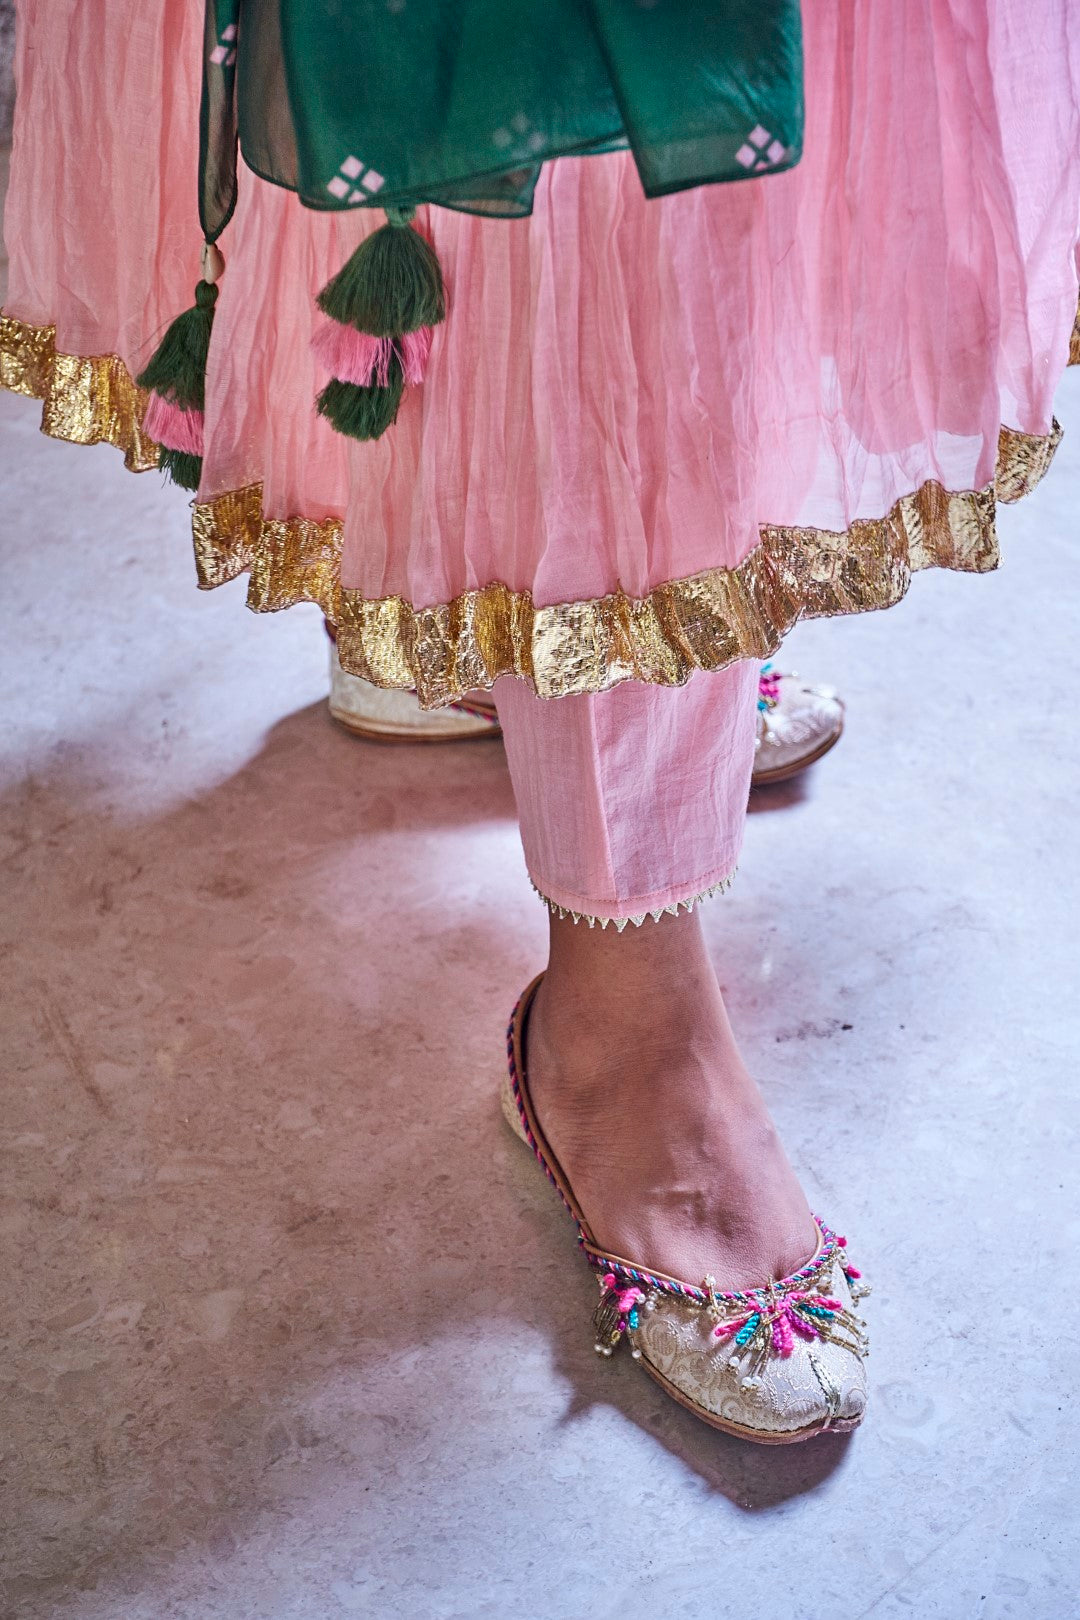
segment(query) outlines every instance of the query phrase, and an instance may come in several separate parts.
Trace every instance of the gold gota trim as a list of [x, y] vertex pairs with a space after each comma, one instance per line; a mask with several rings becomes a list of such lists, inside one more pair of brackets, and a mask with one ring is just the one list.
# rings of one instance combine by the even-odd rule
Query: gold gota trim
[[55, 326], [31, 327], [0, 313], [0, 387], [43, 401], [41, 430], [52, 437], [80, 444], [108, 443], [121, 450], [129, 471], [144, 471], [158, 466], [158, 445], [144, 433], [141, 426], [146, 400], [144, 392], [137, 387], [123, 362], [115, 355], [79, 357], [58, 352], [55, 346]]
[[[248, 604], [254, 611], [275, 611], [303, 601], [317, 603], [336, 630], [341, 667], [382, 687], [415, 688], [423, 707], [440, 707], [509, 673], [523, 676], [545, 697], [604, 691], [625, 680], [680, 686], [696, 669], [718, 669], [742, 657], [769, 658], [798, 619], [888, 608], [903, 597], [915, 572], [932, 566], [982, 574], [998, 566], [995, 501], [1013, 502], [1035, 487], [1048, 467], [1062, 433], [1056, 420], [1047, 436], [1000, 429], [995, 483], [981, 490], [950, 492], [933, 480], [899, 499], [883, 518], [857, 520], [845, 531], [764, 525], [756, 548], [735, 568], [717, 568], [658, 586], [642, 599], [619, 592], [597, 599], [536, 608], [530, 595], [496, 582], [433, 607], [416, 608], [398, 596], [372, 600], [339, 584], [343, 528], [339, 520], [264, 520], [259, 483], [192, 506], [198, 585], [209, 589], [248, 571]], [[157, 465], [157, 446], [140, 430], [144, 397], [117, 356], [80, 358], [56, 352], [54, 327], [32, 327], [0, 315], [0, 386], [44, 400], [42, 430], [77, 443], [109, 442], [120, 448], [133, 471]]]
[[525, 677], [543, 697], [603, 691], [627, 679], [679, 686], [697, 669], [718, 669], [741, 657], [769, 658], [799, 617], [833, 616], [889, 607], [904, 597], [914, 573], [933, 566], [983, 574], [998, 566], [995, 501], [1013, 502], [1035, 487], [1048, 468], [1062, 433], [1056, 420], [1048, 436], [1001, 429], [995, 484], [979, 491], [948, 492], [934, 480], [898, 500], [884, 518], [857, 520], [845, 532], [765, 525], [758, 546], [734, 569], [717, 568], [664, 584], [638, 600], [620, 592], [598, 599], [536, 608], [530, 595], [497, 583], [465, 593], [445, 604], [419, 609], [397, 596], [372, 600], [339, 584], [342, 527], [338, 520], [263, 520], [259, 485], [193, 506], [193, 528], [200, 586], [210, 588], [248, 570], [248, 605], [256, 611], [274, 611], [300, 601], [315, 602], [334, 625], [342, 668], [382, 687], [415, 687], [423, 707], [442, 706], [509, 673]]

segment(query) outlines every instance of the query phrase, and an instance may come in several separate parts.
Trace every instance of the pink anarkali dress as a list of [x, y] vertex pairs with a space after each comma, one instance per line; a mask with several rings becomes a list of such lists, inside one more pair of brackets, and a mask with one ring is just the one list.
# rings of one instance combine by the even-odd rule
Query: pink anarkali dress
[[[314, 600], [335, 627], [343, 666], [379, 685], [412, 688], [432, 707], [497, 682], [532, 878], [551, 903], [606, 921], [681, 904], [726, 881], [740, 840], [753, 728], [725, 718], [738, 705], [752, 717], [752, 675], [799, 617], [890, 607], [929, 566], [981, 573], [996, 567], [995, 502], [1021, 497], [1047, 470], [1059, 433], [1051, 408], [1076, 316], [1080, 185], [1080, 15], [1066, 0], [837, 3], [805, 8], [806, 154], [794, 170], [646, 201], [629, 153], [562, 159], [544, 166], [530, 217], [507, 221], [425, 207], [416, 220], [443, 263], [449, 303], [420, 387], [408, 389], [394, 427], [371, 444], [340, 438], [311, 406], [326, 377], [311, 350], [316, 293], [382, 215], [309, 213], [292, 194], [242, 171], [237, 211], [221, 242], [226, 257], [207, 372], [205, 460], [192, 515], [198, 582], [208, 588], [247, 571], [249, 605], [260, 612]], [[199, 7], [21, 0], [15, 142], [5, 230], [12, 270], [0, 334], [0, 381], [44, 401], [43, 427], [60, 438], [116, 443], [136, 470], [154, 464], [135, 376], [197, 279], [201, 241], [191, 200], [198, 113]], [[578, 803], [569, 825], [551, 820], [556, 783]], [[679, 781], [678, 815], [662, 800]], [[644, 836], [677, 821], [679, 837]]]

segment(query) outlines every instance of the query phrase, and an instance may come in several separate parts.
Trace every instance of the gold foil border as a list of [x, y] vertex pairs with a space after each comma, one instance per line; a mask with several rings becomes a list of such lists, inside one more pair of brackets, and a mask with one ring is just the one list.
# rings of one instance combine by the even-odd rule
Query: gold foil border
[[[249, 575], [247, 603], [255, 611], [276, 611], [300, 602], [315, 602], [335, 628], [342, 667], [382, 687], [415, 688], [424, 707], [442, 706], [509, 673], [524, 677], [542, 697], [604, 691], [628, 679], [663, 685], [682, 685], [696, 669], [719, 669], [741, 657], [769, 658], [799, 618], [841, 615], [890, 607], [904, 597], [914, 573], [932, 566], [982, 574], [998, 566], [995, 501], [1014, 502], [1034, 488], [1046, 471], [1062, 435], [1056, 420], [1048, 436], [1001, 428], [994, 485], [975, 491], [948, 491], [932, 480], [897, 501], [884, 518], [856, 520], [845, 532], [764, 524], [758, 544], [737, 568], [716, 568], [658, 586], [642, 599], [617, 592], [603, 598], [536, 608], [529, 593], [497, 583], [464, 593], [448, 603], [418, 609], [398, 596], [372, 600], [340, 585], [341, 521], [263, 518], [259, 483], [193, 505], [192, 527], [199, 586], [210, 589], [246, 571]], [[0, 385], [43, 400], [43, 431], [78, 443], [114, 443], [134, 471], [156, 465], [157, 447], [140, 431], [144, 397], [115, 355], [81, 359], [56, 353], [54, 327], [31, 327], [0, 315]]]
[[56, 351], [54, 327], [30, 327], [0, 313], [0, 387], [42, 400], [42, 431], [55, 438], [78, 444], [108, 443], [122, 451], [128, 470], [145, 471], [157, 466], [158, 445], [141, 430], [147, 396], [137, 387], [123, 362], [115, 355], [78, 357]]
[[416, 608], [398, 596], [372, 600], [340, 585], [341, 522], [262, 520], [259, 485], [193, 507], [200, 584], [208, 588], [249, 570], [248, 606], [268, 612], [302, 601], [316, 603], [334, 626], [342, 668], [380, 686], [415, 688], [424, 707], [439, 707], [508, 673], [523, 676], [543, 698], [602, 691], [629, 679], [663, 685], [682, 685], [696, 669], [718, 669], [742, 657], [769, 658], [799, 618], [850, 614], [889, 607], [904, 597], [914, 573], [933, 566], [980, 574], [998, 567], [995, 501], [1016, 501], [1044, 476], [1062, 434], [1056, 421], [1049, 435], [1028, 435], [1005, 427], [1000, 432], [995, 483], [982, 490], [950, 492], [935, 480], [900, 498], [882, 519], [857, 520], [846, 531], [763, 525], [758, 546], [734, 569], [717, 568], [660, 585], [640, 600], [619, 592], [597, 599], [537, 608], [528, 594], [494, 583], [433, 607]]

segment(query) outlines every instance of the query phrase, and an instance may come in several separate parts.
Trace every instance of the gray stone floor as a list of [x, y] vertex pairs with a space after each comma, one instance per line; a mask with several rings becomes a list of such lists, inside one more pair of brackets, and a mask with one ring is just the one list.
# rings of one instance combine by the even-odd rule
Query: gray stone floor
[[500, 748], [374, 749], [335, 730], [323, 710], [325, 646], [314, 610], [261, 619], [244, 612], [241, 587], [194, 592], [184, 501], [107, 450], [72, 449], [40, 438], [34, 404], [0, 397], [0, 475], [5, 574], [0, 764], [3, 1319], [4, 1613], [40, 1620], [384, 1620], [612, 1620], [641, 1612], [665, 1620], [1063, 1619], [1080, 1613], [1076, 1470], [1077, 944], [1076, 512], [1080, 495], [1080, 374], [1060, 393], [1067, 438], [1044, 488], [1001, 521], [1007, 566], [991, 579], [923, 578], [894, 613], [798, 629], [785, 661], [841, 686], [850, 706], [844, 744], [809, 776], [755, 806], [738, 886], [706, 913], [734, 1018], [806, 1182], [873, 1280], [872, 1408], [860, 1434], [777, 1452], [726, 1440], [671, 1403], [624, 1356], [602, 1364], [591, 1350], [592, 1285], [559, 1204], [500, 1120], [495, 1095], [508, 1004], [542, 957], [545, 921], [525, 882]]

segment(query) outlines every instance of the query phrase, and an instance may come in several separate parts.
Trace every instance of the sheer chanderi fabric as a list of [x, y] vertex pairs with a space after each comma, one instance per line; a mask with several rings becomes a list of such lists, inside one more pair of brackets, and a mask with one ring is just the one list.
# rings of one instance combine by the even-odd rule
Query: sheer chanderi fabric
[[[856, 579], [865, 556], [845, 532], [934, 480], [948, 492], [991, 489], [1001, 424], [1045, 436], [1076, 307], [1075, 245], [1080, 205], [1076, 80], [1077, 14], [1062, 4], [1031, 10], [958, 2], [951, 7], [839, 5], [807, 8], [808, 146], [796, 170], [747, 185], [708, 187], [646, 203], [629, 153], [557, 161], [541, 171], [529, 219], [491, 221], [432, 207], [419, 212], [447, 273], [450, 305], [421, 388], [407, 396], [394, 429], [375, 445], [345, 447], [302, 409], [323, 381], [308, 351], [312, 308], [262, 284], [276, 252], [289, 286], [305, 279], [312, 295], [375, 220], [300, 215], [289, 194], [248, 180], [238, 209], [238, 236], [218, 308], [230, 340], [210, 386], [213, 433], [203, 495], [261, 480], [267, 516], [343, 519], [340, 581], [362, 601], [398, 597], [418, 608], [446, 606], [497, 580], [538, 606], [596, 601], [619, 589], [639, 601], [665, 582], [739, 564], [758, 546], [763, 525], [803, 527], [837, 536], [833, 563]], [[1026, 85], [1043, 85], [1039, 120], [1032, 120]], [[274, 329], [273, 357], [260, 335]]]
[[[929, 554], [948, 564], [957, 515], [977, 532], [955, 555], [963, 566], [992, 564], [992, 485], [1001, 424], [1046, 443], [1076, 308], [1079, 9], [1066, 4], [840, 0], [806, 8], [807, 133], [804, 160], [789, 173], [647, 201], [630, 152], [546, 163], [534, 188], [531, 217], [497, 221], [430, 207], [419, 214], [446, 267], [451, 312], [437, 335], [427, 376], [383, 442], [349, 447], [311, 409], [321, 379], [309, 350], [316, 293], [380, 215], [307, 211], [291, 193], [242, 169], [210, 359], [205, 474], [195, 515], [204, 583], [252, 568], [252, 605], [271, 608], [312, 597], [358, 614], [387, 597], [427, 611], [436, 631], [460, 624], [463, 595], [500, 584], [510, 589], [485, 634], [511, 642], [525, 596], [536, 610], [564, 604], [542, 649], [553, 680], [582, 665], [595, 643], [598, 606], [619, 589], [634, 599], [703, 571], [751, 565], [766, 525], [806, 526], [785, 607], [833, 587], [855, 607], [896, 597], [904, 577], [864, 592], [882, 518], [906, 501]], [[193, 8], [152, 0], [89, 8], [68, 0], [20, 0], [15, 146], [5, 228], [10, 261], [3, 380], [46, 397], [46, 425], [61, 436], [123, 439], [121, 415], [97, 385], [138, 371], [199, 273], [194, 179], [198, 142], [199, 20]], [[671, 692], [627, 685], [604, 697], [538, 702], [523, 683], [498, 685], [533, 878], [558, 903], [601, 916], [691, 897], [734, 865], [749, 757], [745, 737], [725, 735], [737, 683], [753, 688], [750, 664]], [[684, 807], [676, 821], [647, 807], [667, 772]], [[568, 827], [555, 812], [573, 796], [588, 825]], [[614, 655], [596, 677], [625, 680], [633, 669]], [[673, 714], [691, 729], [680, 771]], [[547, 794], [527, 755], [552, 759]], [[753, 598], [767, 636], [770, 601]]]
[[[671, 624], [690, 644], [712, 612], [705, 640], [715, 662], [770, 641], [797, 610], [844, 611], [895, 600], [906, 586], [905, 548], [915, 534], [924, 560], [980, 569], [994, 563], [992, 487], [1000, 423], [1046, 442], [1076, 304], [1075, 246], [1080, 208], [1076, 6], [910, 0], [885, 8], [843, 0], [806, 9], [807, 142], [803, 161], [790, 172], [646, 201], [629, 151], [545, 164], [528, 218], [495, 221], [432, 207], [417, 216], [443, 261], [451, 300], [422, 387], [409, 392], [393, 430], [377, 445], [347, 446], [311, 408], [323, 380], [309, 349], [317, 292], [382, 216], [376, 211], [317, 213], [243, 169], [210, 355], [205, 470], [195, 517], [203, 582], [210, 584], [249, 566], [256, 608], [313, 598], [384, 635], [388, 679], [423, 682], [430, 702], [475, 683], [474, 667], [437, 666], [431, 638], [468, 630], [475, 592], [488, 590], [485, 644], [508, 648], [526, 676], [543, 663], [547, 691], [628, 678], [633, 637]], [[54, 322], [60, 355], [117, 355], [136, 372], [198, 276], [199, 233], [193, 217], [200, 49], [193, 11], [154, 0], [90, 11], [67, 0], [20, 0], [19, 99], [6, 231], [11, 261], [7, 314], [38, 330]], [[762, 531], [793, 533], [780, 592], [749, 589], [743, 640], [731, 635], [724, 591], [667, 586], [756, 562]], [[659, 656], [652, 679], [684, 678], [687, 662]], [[54, 400], [77, 386], [61, 361], [49, 382]], [[549, 617], [530, 644], [526, 606]], [[898, 524], [881, 525], [900, 501], [913, 518]], [[610, 636], [603, 658], [593, 656], [602, 625]], [[54, 432], [69, 418], [49, 406]]]

